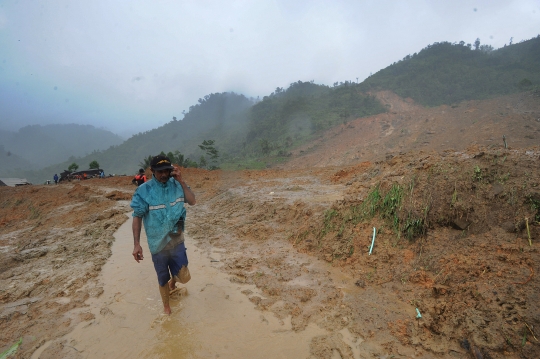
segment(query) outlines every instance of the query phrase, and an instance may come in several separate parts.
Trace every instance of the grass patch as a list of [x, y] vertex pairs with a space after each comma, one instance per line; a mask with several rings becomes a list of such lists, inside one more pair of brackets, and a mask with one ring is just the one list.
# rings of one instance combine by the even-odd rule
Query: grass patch
[[297, 244], [306, 239], [310, 232], [311, 231], [307, 230], [300, 233], [301, 234], [296, 235], [294, 240], [295, 244]]
[[41, 214], [40, 211], [32, 206], [29, 206], [30, 214], [29, 219], [31, 219], [31, 220], [40, 218]]
[[483, 179], [482, 170], [478, 165], [476, 165], [473, 170], [473, 179], [476, 181], [481, 181]]
[[392, 184], [387, 190], [383, 189], [380, 183], [376, 185], [369, 193], [366, 198], [361, 204], [352, 206], [340, 212], [334, 209], [327, 210], [324, 215], [322, 230], [319, 231], [319, 240], [327, 234], [335, 231], [337, 239], [343, 237], [347, 230], [361, 222], [369, 220], [376, 216], [378, 216], [383, 219], [398, 237], [403, 236], [410, 240], [425, 235], [427, 228], [427, 215], [429, 210], [429, 206], [425, 205], [422, 209], [404, 208], [404, 204], [407, 198], [412, 198], [415, 184], [414, 179], [406, 186], [400, 185], [396, 183]]
[[319, 233], [319, 238], [321, 238], [334, 229], [333, 218], [337, 217], [340, 213], [338, 211], [334, 209], [330, 209], [330, 210], [325, 211], [324, 216], [323, 228]]
[[535, 222], [540, 222], [540, 199], [532, 198], [532, 196], [529, 196], [529, 200], [531, 204], [532, 209], [536, 211], [536, 213], [534, 219]]

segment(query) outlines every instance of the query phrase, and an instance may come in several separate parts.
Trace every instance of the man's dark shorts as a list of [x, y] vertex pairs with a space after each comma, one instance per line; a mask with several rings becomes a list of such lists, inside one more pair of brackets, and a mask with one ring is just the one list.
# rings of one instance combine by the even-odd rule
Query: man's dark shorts
[[188, 266], [188, 261], [184, 241], [169, 249], [167, 246], [161, 251], [156, 254], [152, 254], [152, 259], [158, 278], [159, 286], [165, 286], [171, 278], [171, 274], [174, 276], [178, 275], [182, 266]]

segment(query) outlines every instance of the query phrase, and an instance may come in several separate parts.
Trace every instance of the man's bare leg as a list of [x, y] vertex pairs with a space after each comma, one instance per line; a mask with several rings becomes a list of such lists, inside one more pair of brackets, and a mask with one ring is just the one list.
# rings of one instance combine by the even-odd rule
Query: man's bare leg
[[171, 309], [169, 303], [169, 285], [167, 284], [163, 286], [159, 286], [159, 289], [161, 296], [164, 308], [164, 313], [168, 315], [172, 314], [171, 313]]
[[176, 287], [176, 276], [174, 276], [169, 280], [168, 285], [169, 283], [169, 288], [170, 290], [174, 290]]

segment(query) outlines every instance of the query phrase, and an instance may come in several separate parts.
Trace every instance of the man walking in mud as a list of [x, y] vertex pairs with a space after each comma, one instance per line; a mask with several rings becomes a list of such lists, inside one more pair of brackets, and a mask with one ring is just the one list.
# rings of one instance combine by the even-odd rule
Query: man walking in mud
[[137, 262], [143, 259], [143, 251], [139, 241], [143, 222], [149, 247], [159, 283], [159, 290], [162, 298], [165, 314], [171, 314], [171, 309], [169, 303], [169, 291], [175, 288], [175, 284], [177, 280], [185, 284], [189, 279], [188, 262], [184, 240], [184, 222], [186, 214], [184, 202], [194, 206], [196, 202], [195, 195], [183, 179], [179, 167], [173, 167], [169, 158], [160, 154], [152, 158], [151, 163], [152, 179], [138, 187], [133, 196], [131, 204], [133, 211], [133, 221], [132, 228], [134, 240], [134, 249], [132, 255]]

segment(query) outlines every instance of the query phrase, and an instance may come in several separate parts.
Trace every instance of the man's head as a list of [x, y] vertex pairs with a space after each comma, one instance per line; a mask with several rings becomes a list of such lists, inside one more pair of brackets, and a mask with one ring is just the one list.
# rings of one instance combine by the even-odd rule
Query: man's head
[[154, 175], [159, 182], [165, 183], [169, 180], [170, 176], [170, 172], [174, 169], [169, 158], [163, 155], [157, 155], [152, 158], [151, 163], [151, 170]]
[[145, 170], [144, 172], [144, 169], [140, 168], [142, 169], [139, 169], [139, 174], [144, 174]]

